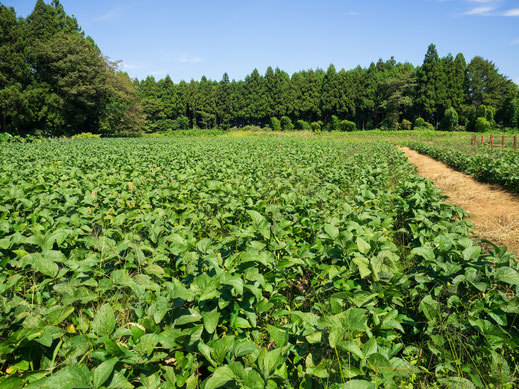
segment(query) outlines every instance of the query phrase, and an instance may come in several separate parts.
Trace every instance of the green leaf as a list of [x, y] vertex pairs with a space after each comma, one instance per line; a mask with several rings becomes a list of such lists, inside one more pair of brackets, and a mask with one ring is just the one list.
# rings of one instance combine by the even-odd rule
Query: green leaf
[[364, 254], [368, 254], [371, 249], [371, 248], [370, 244], [366, 242], [363, 238], [359, 237], [356, 239], [356, 243], [360, 253]]
[[424, 313], [424, 314], [429, 321], [435, 321], [438, 317], [439, 319], [439, 303], [432, 298], [432, 296], [428, 295], [422, 299], [422, 300], [419, 305], [419, 310]]
[[374, 383], [363, 380], [350, 380], [345, 383], [341, 384], [336, 384], [329, 387], [332, 389], [376, 389], [376, 384]]
[[325, 224], [324, 227], [325, 232], [327, 233], [330, 238], [334, 240], [335, 239], [339, 236], [339, 232], [338, 228], [334, 225], [330, 224]]
[[112, 358], [101, 363], [94, 371], [93, 378], [94, 387], [98, 388], [106, 382], [112, 373], [116, 364], [117, 364], [118, 360], [117, 358]]
[[212, 334], [216, 330], [220, 316], [220, 312], [219, 312], [216, 307], [213, 311], [204, 313], [202, 314], [204, 325], [205, 328], [208, 333]]
[[90, 383], [91, 375], [90, 371], [86, 365], [71, 364], [58, 371], [52, 376], [34, 382], [26, 387], [28, 389], [85, 389], [91, 387]]
[[425, 246], [425, 247], [414, 248], [411, 252], [412, 254], [417, 255], [422, 257], [428, 261], [433, 261], [435, 258], [434, 252], [432, 248], [430, 247]]
[[440, 379], [439, 382], [443, 384], [448, 389], [476, 389], [476, 387], [472, 382], [465, 378], [459, 377], [451, 377], [444, 379]]
[[284, 347], [288, 342], [288, 331], [284, 329], [270, 325], [267, 325], [267, 330], [274, 341], [277, 347], [280, 348]]
[[512, 268], [508, 267], [501, 267], [496, 270], [495, 277], [496, 281], [504, 282], [505, 283], [516, 286], [519, 286], [519, 272], [516, 270]]
[[46, 318], [47, 323], [51, 325], [55, 325], [59, 324], [65, 320], [68, 316], [74, 312], [74, 307], [71, 306], [67, 307], [60, 306], [56, 306], [49, 309], [47, 313]]
[[355, 257], [351, 260], [357, 265], [361, 278], [364, 278], [372, 274], [370, 267], [370, 262], [368, 258], [362, 257]]
[[108, 304], [104, 304], [99, 310], [96, 315], [92, 323], [92, 328], [95, 333], [99, 336], [110, 336], [115, 328], [115, 318], [114, 313], [112, 307]]
[[227, 366], [222, 366], [217, 368], [211, 376], [205, 382], [205, 389], [210, 389], [219, 388], [226, 385], [228, 382], [236, 380], [233, 371]]
[[234, 343], [233, 348], [233, 352], [235, 357], [238, 358], [254, 352], [257, 351], [258, 347], [253, 343], [246, 341], [242, 341], [244, 342]]
[[469, 261], [477, 259], [480, 256], [481, 252], [481, 248], [478, 246], [470, 246], [463, 250], [463, 256], [465, 261]]

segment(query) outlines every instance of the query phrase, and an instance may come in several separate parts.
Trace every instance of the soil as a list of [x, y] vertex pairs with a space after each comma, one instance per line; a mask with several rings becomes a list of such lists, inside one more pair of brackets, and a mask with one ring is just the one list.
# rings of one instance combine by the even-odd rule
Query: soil
[[406, 147], [399, 147], [406, 155], [412, 164], [416, 166], [419, 175], [434, 182], [444, 195], [448, 196], [447, 202], [458, 206], [466, 211], [469, 219], [474, 225], [474, 240], [486, 239], [493, 242], [499, 246], [506, 246], [519, 260], [519, 197], [508, 192], [497, 186], [481, 183], [475, 180], [471, 176], [455, 171], [442, 163]]

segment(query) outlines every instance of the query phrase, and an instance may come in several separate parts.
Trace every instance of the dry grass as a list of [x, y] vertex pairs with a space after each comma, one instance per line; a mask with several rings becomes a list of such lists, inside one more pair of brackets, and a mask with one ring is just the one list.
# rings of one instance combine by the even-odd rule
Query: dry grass
[[519, 197], [507, 192], [496, 186], [478, 182], [468, 175], [452, 170], [444, 164], [408, 148], [402, 147], [399, 149], [404, 152], [412, 164], [416, 166], [420, 175], [431, 180], [445, 195], [449, 197], [448, 202], [457, 205], [467, 211], [470, 221], [475, 224], [474, 235], [475, 239], [486, 239], [501, 246], [505, 246], [519, 258]]

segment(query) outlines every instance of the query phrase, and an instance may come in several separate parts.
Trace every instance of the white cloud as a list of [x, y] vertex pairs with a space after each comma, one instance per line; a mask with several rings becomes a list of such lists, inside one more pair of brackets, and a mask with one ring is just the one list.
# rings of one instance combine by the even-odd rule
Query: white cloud
[[176, 62], [181, 63], [198, 63], [202, 62], [202, 58], [198, 57], [191, 56], [187, 54], [183, 54], [176, 58]]
[[102, 22], [110, 20], [118, 16], [124, 12], [127, 7], [127, 6], [123, 7], [118, 7], [111, 10], [103, 14], [97, 16], [93, 18], [94, 23], [95, 22]]
[[517, 9], [511, 9], [507, 11], [506, 11], [501, 15], [506, 16], [511, 16], [509, 17], [515, 16], [519, 16], [519, 8], [515, 8]]
[[350, 11], [352, 12], [347, 12], [346, 15], [349, 16], [359, 16], [360, 14], [360, 12], [354, 11]]
[[496, 7], [476, 7], [464, 13], [465, 15], [469, 15], [473, 16], [476, 15], [485, 16], [490, 14], [495, 8]]

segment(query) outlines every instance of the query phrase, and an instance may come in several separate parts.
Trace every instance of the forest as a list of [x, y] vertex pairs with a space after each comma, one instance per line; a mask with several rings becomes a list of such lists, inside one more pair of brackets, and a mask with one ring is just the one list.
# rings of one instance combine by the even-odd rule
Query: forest
[[142, 80], [133, 79], [102, 53], [92, 38], [83, 31], [74, 17], [67, 15], [59, 0], [53, 0], [51, 4], [38, 0], [32, 13], [26, 18], [17, 17], [14, 9], [0, 5], [0, 131], [16, 135], [66, 136], [86, 132], [115, 136], [143, 132], [161, 132], [187, 128], [222, 129], [250, 126], [269, 127], [274, 130], [327, 130], [342, 131], [380, 129], [427, 129], [470, 131], [485, 131], [496, 128], [504, 130], [519, 127], [519, 87], [498, 69], [492, 61], [478, 56], [467, 62], [463, 54], [440, 56], [434, 44], [429, 45], [422, 66], [398, 62], [394, 58], [373, 62], [369, 66], [337, 70], [333, 64], [326, 69], [304, 70], [290, 75], [282, 70], [269, 67], [263, 76], [256, 68], [243, 80], [231, 80], [226, 72], [220, 81], [207, 79], [175, 82], [168, 76], [157, 81], [152, 75]]

